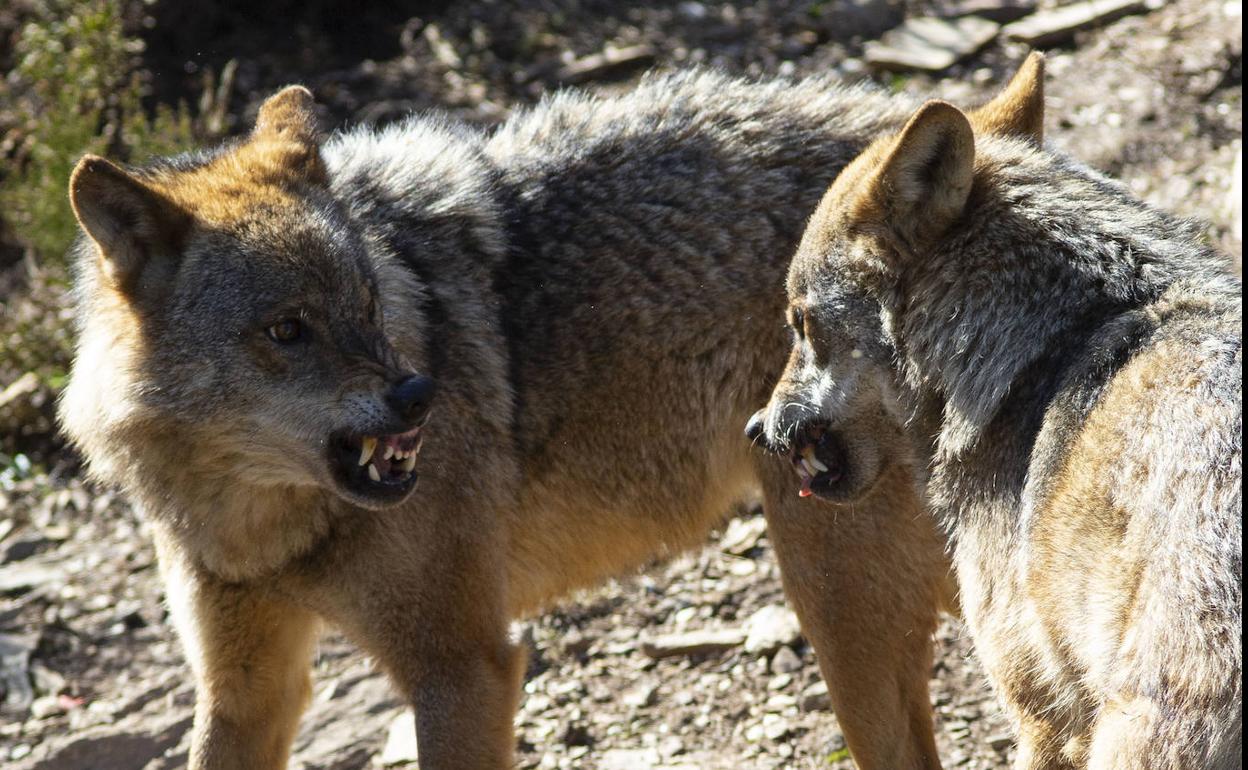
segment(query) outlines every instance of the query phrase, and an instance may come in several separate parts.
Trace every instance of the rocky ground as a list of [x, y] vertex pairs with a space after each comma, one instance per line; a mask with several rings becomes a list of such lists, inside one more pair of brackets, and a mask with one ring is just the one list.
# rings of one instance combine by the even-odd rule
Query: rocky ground
[[[330, 124], [388, 121], [413, 109], [443, 108], [466, 120], [490, 125], [557, 86], [624, 89], [642, 70], [700, 63], [742, 73], [789, 75], [834, 70], [848, 79], [871, 78], [885, 88], [973, 103], [993, 92], [1029, 49], [1005, 26], [974, 52], [957, 51], [967, 33], [942, 49], [960, 61], [934, 74], [899, 67], [872, 40], [894, 48], [916, 44], [889, 30], [923, 15], [950, 17], [972, 10], [998, 20], [1046, 13], [1052, 4], [1012, 0], [761, 2], [525, 2], [425, 3], [414, 15], [388, 2], [344, 34], [324, 12], [273, 31], [218, 3], [152, 5], [146, 60], [162, 100], [194, 96], [207, 70], [228, 83], [227, 129], [243, 130], [266, 92], [295, 79], [314, 87]], [[520, 766], [547, 768], [852, 768], [810, 650], [790, 623], [762, 519], [742, 510], [695, 552], [649, 566], [517, 626], [533, 651], [517, 726]], [[14, 465], [0, 475], [0, 760], [13, 768], [123, 770], [181, 767], [185, 758], [193, 690], [168, 621], [148, 539], [140, 521], [122, 498], [82, 483], [74, 456], [57, 450], [29, 474]], [[1044, 44], [1049, 47], [1049, 132], [1054, 144], [1125, 181], [1136, 193], [1163, 207], [1207, 221], [1209, 238], [1239, 260], [1238, 208], [1229, 199], [1242, 137], [1241, 2], [1123, 3], [1122, 17]], [[321, 643], [316, 664], [316, 694], [296, 745], [293, 767], [344, 770], [411, 763], [411, 720], [385, 682], [349, 644], [332, 634]], [[957, 622], [941, 627], [932, 684], [941, 756], [949, 767], [1004, 768], [1012, 753], [1008, 729]], [[669, 647], [708, 631], [719, 648], [687, 655]], [[0, 401], [25, 397], [14, 382], [0, 381]], [[907, 54], [931, 58], [942, 53], [921, 45]]]

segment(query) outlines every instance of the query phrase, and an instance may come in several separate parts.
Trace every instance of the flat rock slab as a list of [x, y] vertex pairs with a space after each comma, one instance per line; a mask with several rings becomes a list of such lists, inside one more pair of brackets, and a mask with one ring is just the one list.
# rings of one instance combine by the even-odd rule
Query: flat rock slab
[[1001, 25], [973, 15], [955, 19], [943, 19], [932, 17], [913, 18], [884, 34], [881, 39], [867, 44], [865, 58], [868, 63], [879, 68], [893, 70], [916, 70], [939, 72], [974, 54], [995, 38]]
[[1047, 47], [1067, 41], [1077, 32], [1105, 24], [1127, 15], [1143, 12], [1149, 7], [1145, 0], [1086, 0], [1082, 2], [1039, 12], [1008, 25], [1002, 31], [1010, 39], [1026, 43], [1034, 47]]
[[641, 645], [642, 652], [653, 659], [684, 655], [696, 655], [720, 652], [743, 644], [746, 638], [746, 632], [741, 629], [723, 629], [721, 630], [706, 630], [660, 636], [643, 641]]
[[1037, 0], [955, 0], [952, 2], [938, 6], [943, 17], [978, 16], [1002, 24], [1017, 20], [1034, 12], [1037, 8]]

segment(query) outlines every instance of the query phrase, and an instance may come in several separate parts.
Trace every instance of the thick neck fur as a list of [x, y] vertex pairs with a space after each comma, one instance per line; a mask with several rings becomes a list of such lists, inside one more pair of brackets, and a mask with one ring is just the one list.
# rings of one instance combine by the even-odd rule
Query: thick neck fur
[[[250, 579], [272, 571], [311, 548], [328, 529], [338, 503], [315, 487], [248, 484], [237, 471], [243, 460], [197, 436], [195, 426], [180, 424], [176, 417], [145, 405], [144, 394], [156, 386], [142, 376], [143, 338], [133, 311], [117, 294], [92, 277], [81, 276], [78, 284], [81, 327], [74, 375], [62, 398], [61, 419], [67, 433], [88, 458], [92, 475], [102, 481], [117, 484], [130, 491], [139, 506], [189, 562], [231, 581]], [[79, 257], [82, 271], [90, 270], [91, 253]]]
[[1132, 198], [1122, 187], [1062, 156], [1035, 150], [1023, 143], [984, 137], [966, 215], [933, 253], [917, 256], [886, 314], [903, 358], [906, 384], [920, 403], [941, 405], [940, 426], [933, 449], [936, 462], [955, 460], [973, 446], [1023, 377], [1060, 376], [1060, 372], [1035, 372], [1034, 363], [1082, 345], [1103, 323], [1126, 310], [1140, 308], [1190, 286], [1211, 287], [1228, 297], [1238, 297], [1238, 283], [1227, 272], [1224, 260], [1196, 242], [1196, 226], [1161, 213]]

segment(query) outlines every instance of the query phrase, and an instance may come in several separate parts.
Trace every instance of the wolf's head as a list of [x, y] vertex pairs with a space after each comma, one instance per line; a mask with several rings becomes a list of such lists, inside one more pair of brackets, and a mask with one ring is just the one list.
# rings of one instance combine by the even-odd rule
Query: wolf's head
[[[794, 341], [788, 364], [766, 407], [755, 414], [745, 429], [750, 440], [789, 455], [803, 483], [802, 494], [849, 502], [866, 494], [891, 463], [910, 463], [912, 448], [903, 431], [910, 416], [901, 406], [900, 393], [915, 375], [900, 364], [906, 355], [897, 330], [897, 309], [907, 307], [922, 314], [924, 299], [910, 295], [900, 273], [917, 268], [938, 242], [954, 236], [975, 180], [975, 134], [995, 134], [1035, 146], [1040, 144], [1043, 120], [1042, 58], [1034, 53], [1000, 96], [968, 116], [945, 102], [929, 102], [913, 116], [899, 135], [878, 140], [839, 175], [815, 212], [800, 244], [788, 276], [789, 312]], [[957, 322], [951, 319], [927, 319], [932, 324]]]
[[[358, 505], [376, 508], [402, 501], [415, 488], [417, 455], [436, 386], [423, 369], [420, 320], [409, 309], [386, 306], [382, 298], [420, 293], [399, 270], [391, 274], [371, 260], [365, 239], [330, 193], [308, 90], [291, 86], [265, 101], [251, 136], [219, 150], [128, 171], [100, 157], [84, 157], [72, 176], [69, 197], [86, 238], [78, 246], [80, 349], [61, 411], [63, 423], [99, 475], [119, 481], [157, 461], [167, 470], [186, 469], [227, 485], [278, 488], [323, 487]], [[407, 341], [401, 349], [387, 332], [401, 325]]]

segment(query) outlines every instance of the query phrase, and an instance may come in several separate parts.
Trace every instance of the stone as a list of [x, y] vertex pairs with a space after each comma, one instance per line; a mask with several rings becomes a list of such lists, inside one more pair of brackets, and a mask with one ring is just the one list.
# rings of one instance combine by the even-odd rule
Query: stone
[[30, 706], [30, 713], [33, 718], [41, 720], [60, 715], [65, 714], [67, 710], [66, 705], [57, 695], [46, 695], [35, 699]]
[[415, 715], [409, 708], [395, 718], [390, 726], [384, 746], [379, 759], [381, 765], [387, 767], [411, 764], [418, 761], [418, 755], [416, 738]]
[[813, 683], [803, 690], [799, 699], [800, 708], [804, 711], [827, 711], [831, 709], [830, 697], [826, 683], [820, 680]]
[[778, 741], [788, 736], [791, 731], [791, 726], [786, 719], [774, 713], [766, 713], [763, 718], [763, 732], [766, 738], [773, 741]]
[[654, 659], [685, 655], [698, 655], [722, 652], [741, 645], [746, 639], [746, 632], [741, 629], [720, 629], [695, 631], [654, 637], [642, 641], [641, 649], [644, 654]]
[[1038, 6], [1036, 0], [956, 0], [942, 8], [942, 16], [978, 16], [1000, 24], [1004, 24], [1017, 20], [1034, 12]]
[[876, 67], [889, 70], [916, 70], [939, 72], [976, 53], [995, 38], [1000, 27], [997, 23], [974, 15], [955, 19], [943, 19], [932, 17], [912, 18], [886, 33], [879, 40], [866, 44], [865, 61]]
[[555, 74], [557, 80], [567, 83], [579, 83], [614, 75], [631, 69], [647, 67], [655, 61], [656, 52], [651, 45], [642, 44], [620, 48], [608, 47], [600, 52], [576, 59], [559, 68]]
[[64, 569], [49, 565], [34, 563], [28, 561], [10, 564], [0, 568], [0, 594], [11, 595], [20, 595], [40, 586], [57, 584], [64, 580]]
[[38, 634], [0, 634], [0, 686], [5, 694], [3, 704], [17, 710], [25, 709], [34, 701], [34, 693], [31, 685], [29, 668], [31, 655], [38, 641]]
[[797, 706], [797, 699], [790, 695], [778, 693], [769, 697], [763, 705], [764, 712], [780, 713]]
[[730, 522], [720, 541], [720, 549], [727, 553], [738, 556], [743, 556], [758, 545], [759, 541], [766, 530], [765, 519], [760, 516], [753, 516], [748, 518], [736, 518]]
[[792, 648], [786, 645], [779, 648], [773, 657], [770, 664], [770, 669], [773, 673], [782, 674], [789, 674], [798, 671], [802, 668], [802, 660]]
[[1002, 752], [1008, 749], [1014, 744], [1014, 740], [1013, 736], [1007, 733], [997, 733], [986, 738], [986, 741], [990, 747], [999, 752]]
[[601, 754], [597, 767], [601, 770], [638, 770], [652, 767], [660, 760], [656, 749], [610, 749]]
[[645, 707], [653, 704], [656, 699], [657, 688], [652, 684], [648, 683], [644, 683], [634, 687], [626, 692], [622, 697], [622, 702], [630, 707], [639, 708]]
[[39, 534], [14, 539], [4, 549], [3, 554], [0, 558], [0, 563], [10, 563], [24, 560], [50, 549], [57, 541]]
[[795, 614], [790, 610], [780, 605], [771, 605], [756, 611], [746, 622], [744, 627], [746, 634], [744, 646], [747, 653], [769, 655], [784, 646], [794, 645], [800, 638], [800, 624]]
[[1124, 16], [1142, 12], [1148, 8], [1145, 0], [1086, 0], [1081, 2], [1038, 12], [1006, 26], [1002, 31], [1007, 38], [1025, 43], [1034, 47], [1048, 47], [1068, 41], [1077, 32], [1106, 24]]
[[670, 735], [658, 741], [657, 750], [659, 754], [664, 760], [669, 759], [684, 752], [685, 748], [684, 742], [678, 736]]

